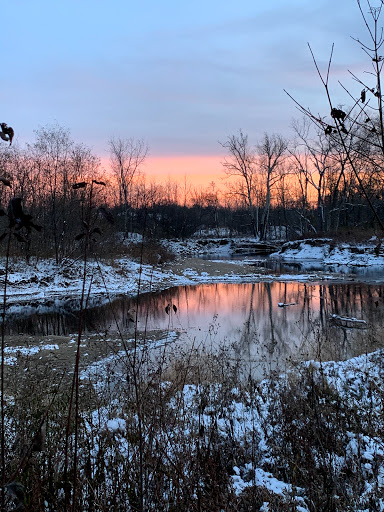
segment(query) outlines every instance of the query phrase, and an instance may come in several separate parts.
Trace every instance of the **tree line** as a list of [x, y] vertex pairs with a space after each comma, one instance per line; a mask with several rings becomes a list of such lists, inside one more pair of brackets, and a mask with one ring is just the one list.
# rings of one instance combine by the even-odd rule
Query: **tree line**
[[377, 150], [376, 142], [380, 129], [367, 131], [364, 125], [358, 124], [348, 134], [348, 154], [335, 133], [330, 138], [321, 127], [317, 127], [305, 119], [293, 124], [294, 138], [288, 140], [277, 134], [265, 134], [261, 140], [252, 144], [248, 136], [241, 131], [221, 143], [227, 154], [222, 160], [224, 185], [218, 188], [214, 182], [207, 187], [192, 187], [186, 178], [185, 185], [169, 180], [161, 184], [148, 180], [142, 169], [149, 150], [143, 140], [135, 139], [110, 139], [110, 169], [103, 169], [97, 156], [83, 144], [73, 141], [68, 130], [58, 125], [38, 128], [34, 142], [23, 147], [2, 145], [0, 149], [0, 199], [2, 211], [6, 211], [12, 198], [20, 197], [24, 208], [42, 228], [29, 242], [39, 254], [54, 256], [57, 262], [74, 255], [81, 244], [81, 231], [90, 208], [93, 212], [93, 223], [101, 226], [94, 235], [95, 243], [105, 242], [110, 248], [133, 232], [144, 234], [149, 238], [185, 238], [195, 234], [256, 236], [261, 239], [278, 238], [286, 240], [304, 236], [317, 236], [328, 232], [381, 229], [376, 217], [384, 221], [383, 202], [383, 153]]

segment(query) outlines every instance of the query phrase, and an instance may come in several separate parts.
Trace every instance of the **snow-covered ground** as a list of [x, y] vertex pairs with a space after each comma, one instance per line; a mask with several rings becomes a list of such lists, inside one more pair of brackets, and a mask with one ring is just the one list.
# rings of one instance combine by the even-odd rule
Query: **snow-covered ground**
[[361, 266], [375, 266], [384, 268], [384, 252], [378, 245], [378, 241], [373, 239], [366, 243], [347, 244], [343, 243], [336, 244], [330, 239], [308, 239], [285, 243], [279, 252], [274, 253], [271, 257], [281, 259], [285, 261], [295, 261], [312, 260], [327, 265], [347, 265], [352, 267]]
[[[293, 372], [260, 381], [255, 394], [240, 388], [224, 391], [225, 385], [220, 383], [201, 385], [187, 384], [180, 390], [179, 395], [171, 400], [170, 407], [179, 407], [192, 416], [184, 434], [188, 438], [192, 424], [203, 425], [203, 432], [210, 432], [213, 426], [224, 447], [226, 440], [233, 446], [247, 447], [252, 442], [257, 444], [252, 458], [250, 454], [243, 459], [241, 453], [232, 468], [231, 477], [234, 492], [238, 495], [251, 486], [268, 491], [265, 495], [273, 500], [274, 496], [280, 500], [281, 506], [291, 504], [290, 510], [298, 512], [308, 512], [314, 508], [310, 506], [310, 488], [298, 487], [295, 483], [281, 477], [286, 462], [286, 473], [291, 474], [289, 470], [292, 461], [283, 461], [284, 447], [273, 444], [284, 438], [284, 428], [288, 428], [299, 437], [292, 440], [292, 450], [305, 450], [294, 443], [302, 438], [301, 428], [308, 428], [310, 417], [296, 417], [292, 426], [284, 424], [279, 415], [280, 400], [284, 400], [284, 391], [290, 392], [291, 383], [296, 380]], [[315, 391], [319, 416], [316, 420], [321, 423], [321, 413], [331, 422], [332, 413], [336, 412], [335, 419], [344, 425], [343, 415], [348, 415], [348, 427], [346, 431], [337, 430], [337, 425], [329, 427], [340, 447], [318, 447], [315, 439], [309, 439], [314, 445], [306, 448], [322, 454], [321, 450], [327, 449], [328, 469], [338, 482], [338, 490], [344, 490], [346, 496], [354, 495], [354, 473], [363, 479], [359, 494], [354, 496], [355, 512], [364, 512], [369, 509], [365, 507], [374, 500], [378, 511], [384, 511], [384, 498], [377, 498], [384, 486], [384, 451], [382, 439], [376, 433], [381, 431], [383, 421], [382, 410], [383, 350], [360, 356], [347, 361], [322, 363], [311, 361], [300, 364], [295, 373], [307, 373]], [[115, 436], [117, 447], [125, 442], [126, 417], [115, 409], [112, 417], [106, 410], [93, 412], [101, 431], [107, 430]], [[106, 376], [109, 369], [120, 358], [119, 354], [97, 363], [90, 371], [82, 374], [82, 379], [88, 379], [102, 393], [101, 383], [107, 381]], [[298, 383], [291, 397], [291, 406], [309, 399], [311, 389]], [[259, 510], [265, 512], [279, 511], [267, 499]], [[317, 459], [318, 466], [312, 468], [313, 472], [324, 470], [324, 461]], [[335, 494], [335, 503], [342, 505], [343, 497]], [[351, 463], [355, 465], [352, 474], [348, 473]], [[168, 458], [172, 458], [172, 448], [169, 448]], [[269, 423], [276, 414], [274, 426]], [[205, 403], [202, 409], [201, 402], [203, 395]], [[221, 403], [221, 393], [226, 397]], [[222, 405], [218, 413], [217, 403]], [[169, 385], [164, 381], [164, 390]]]
[[[289, 242], [283, 244], [280, 250], [270, 255], [271, 258], [287, 261], [302, 261], [315, 262], [325, 265], [340, 265], [355, 267], [375, 266], [384, 268], [384, 245], [382, 249], [377, 239], [373, 238], [364, 243], [335, 243], [331, 238], [324, 238], [318, 239], [314, 238]], [[164, 246], [179, 256], [197, 256], [212, 259], [229, 258], [236, 254], [236, 248], [244, 244], [258, 243], [257, 238], [239, 238], [214, 238], [190, 239], [183, 241], [172, 240], [163, 242]]]
[[[85, 296], [89, 296], [91, 300], [103, 302], [109, 297], [115, 297], [119, 295], [131, 296], [141, 293], [163, 289], [173, 286], [222, 281], [227, 282], [238, 282], [244, 279], [254, 279], [254, 274], [245, 272], [241, 264], [237, 270], [231, 265], [226, 265], [224, 271], [210, 269], [210, 264], [202, 261], [202, 265], [197, 261], [195, 269], [186, 264], [170, 264], [163, 266], [142, 265], [128, 258], [117, 258], [113, 262], [92, 260], [87, 262], [85, 284]], [[81, 295], [83, 286], [84, 264], [80, 261], [73, 261], [58, 265], [52, 260], [41, 260], [31, 265], [26, 265], [25, 261], [15, 260], [10, 265], [7, 282], [7, 302], [9, 306], [21, 304], [28, 308], [28, 303], [39, 304], [43, 310], [45, 304], [49, 307], [60, 300], [78, 300]], [[4, 288], [5, 278], [3, 271], [0, 281], [0, 289]], [[0, 269], [5, 266], [4, 261], [0, 261]]]
[[179, 240], [165, 240], [161, 243], [169, 250], [179, 256], [229, 257], [231, 256], [234, 242], [229, 238], [191, 238], [183, 241]]

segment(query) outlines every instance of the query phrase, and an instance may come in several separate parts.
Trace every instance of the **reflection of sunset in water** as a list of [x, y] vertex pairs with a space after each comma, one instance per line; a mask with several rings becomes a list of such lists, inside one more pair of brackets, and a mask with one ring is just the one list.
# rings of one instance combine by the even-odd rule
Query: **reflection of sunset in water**
[[[291, 320], [297, 317], [301, 317], [306, 312], [307, 317], [315, 318], [324, 312], [325, 308], [332, 309], [329, 313], [340, 312], [340, 308], [345, 308], [343, 314], [358, 315], [361, 308], [359, 294], [354, 293], [351, 301], [349, 285], [336, 285], [332, 286], [305, 284], [294, 282], [259, 282], [252, 284], [247, 283], [237, 284], [210, 284], [172, 288], [166, 291], [153, 295], [152, 298], [144, 295], [141, 299], [141, 307], [139, 315], [142, 319], [148, 316], [147, 325], [148, 329], [159, 328], [167, 328], [170, 321], [174, 325], [178, 324], [185, 328], [192, 325], [202, 325], [217, 315], [225, 321], [238, 327], [244, 323], [246, 315], [250, 313], [257, 316], [261, 322], [272, 313], [279, 319], [286, 318]], [[168, 303], [175, 304], [178, 308], [177, 315], [173, 313], [170, 317], [165, 314], [164, 309]], [[347, 289], [349, 300], [342, 297], [342, 292]], [[278, 307], [282, 303], [291, 305], [287, 307]], [[335, 296], [339, 297], [335, 303]]]
[[[268, 361], [270, 368], [283, 368], [287, 360], [310, 359], [342, 359], [356, 355], [370, 349], [367, 345], [381, 342], [382, 315], [374, 303], [384, 294], [381, 287], [362, 284], [345, 284], [325, 285], [291, 282], [259, 282], [252, 284], [215, 284], [174, 288], [150, 297], [143, 297], [139, 311], [139, 327], [149, 329], [170, 329], [181, 331], [181, 341], [186, 344], [191, 343], [195, 346], [217, 347], [223, 344], [232, 344], [255, 364], [264, 364]], [[332, 314], [365, 319], [371, 330], [369, 336], [366, 329], [344, 329], [334, 326], [329, 320]], [[165, 308], [168, 303], [177, 305], [177, 312], [166, 315]], [[293, 304], [279, 308], [279, 303]]]
[[[229, 347], [235, 354], [251, 364], [253, 368], [284, 370], [287, 362], [308, 359], [345, 359], [383, 346], [382, 337], [384, 318], [384, 286], [360, 283], [340, 284], [321, 284], [290, 282], [259, 282], [242, 284], [211, 284], [175, 287], [158, 293], [140, 295], [138, 306], [134, 299], [121, 298], [108, 305], [87, 310], [85, 331], [117, 335], [116, 320], [126, 339], [132, 338], [135, 323], [131, 321], [137, 309], [138, 330], [141, 338], [149, 331], [176, 331], [179, 335], [178, 346], [215, 349], [224, 346]], [[54, 334], [61, 335], [76, 331], [78, 327], [78, 316], [73, 311], [32, 316], [6, 323], [8, 333]], [[352, 317], [366, 321], [368, 329], [342, 328], [329, 320], [333, 313], [342, 317]], [[279, 308], [279, 303], [292, 304]], [[150, 339], [155, 337], [152, 332]]]

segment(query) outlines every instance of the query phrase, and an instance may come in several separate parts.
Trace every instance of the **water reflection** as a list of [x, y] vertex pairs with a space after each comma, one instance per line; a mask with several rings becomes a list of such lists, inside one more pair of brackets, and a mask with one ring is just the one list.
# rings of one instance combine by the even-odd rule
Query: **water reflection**
[[[122, 331], [133, 332], [136, 312], [138, 331], [153, 330], [177, 330], [180, 334], [179, 343], [187, 346], [216, 348], [223, 344], [231, 346], [234, 353], [255, 365], [268, 370], [282, 370], [290, 361], [306, 359], [345, 359], [377, 348], [383, 344], [382, 330], [383, 326], [384, 286], [360, 283], [338, 284], [320, 284], [289, 282], [260, 282], [251, 284], [214, 284], [171, 288], [163, 292], [143, 295], [136, 299], [119, 299], [107, 306], [90, 309], [86, 315], [86, 331], [109, 333], [117, 330], [116, 323]], [[45, 315], [34, 315], [7, 323], [8, 333], [53, 334], [61, 335], [77, 331], [78, 318], [75, 312], [58, 312]], [[367, 321], [367, 329], [342, 328], [329, 321], [332, 314], [361, 319]], [[165, 310], [168, 303], [177, 307], [176, 313], [171, 309], [168, 315]], [[296, 303], [286, 307], [279, 307], [279, 303]]]
[[[296, 283], [266, 282], [250, 284], [218, 284], [174, 289], [157, 297], [152, 297], [152, 304], [148, 306], [148, 328], [171, 326], [184, 329], [183, 342], [214, 347], [222, 343], [232, 344], [235, 352], [252, 364], [271, 370], [283, 370], [288, 362], [305, 359], [345, 359], [376, 348], [382, 344], [382, 328], [383, 288], [379, 286], [370, 286], [363, 284], [348, 284], [320, 285]], [[363, 319], [367, 322], [368, 329], [345, 329], [333, 324], [329, 319], [332, 314]], [[178, 313], [167, 319], [163, 308], [168, 301], [178, 305]], [[280, 308], [279, 303], [296, 303], [291, 306]], [[138, 311], [142, 314], [146, 306]]]
[[[299, 273], [318, 272], [323, 272], [346, 275], [352, 278], [357, 277], [366, 281], [379, 282], [383, 282], [384, 278], [384, 272], [383, 267], [379, 265], [361, 266], [354, 266], [342, 264], [325, 264], [320, 260], [282, 260], [274, 257], [264, 256], [236, 256], [231, 255], [213, 261], [223, 261], [227, 260], [234, 261], [244, 261], [248, 264], [257, 268], [263, 268], [268, 269], [278, 274], [290, 273], [295, 274]], [[212, 259], [210, 256], [202, 259]]]

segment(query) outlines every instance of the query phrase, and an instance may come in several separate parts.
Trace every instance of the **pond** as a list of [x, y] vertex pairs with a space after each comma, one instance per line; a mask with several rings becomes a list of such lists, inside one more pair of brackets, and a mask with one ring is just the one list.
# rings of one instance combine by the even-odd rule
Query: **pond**
[[[336, 283], [258, 282], [256, 283], [228, 284], [223, 283], [176, 287], [158, 293], [144, 294], [137, 299], [119, 298], [109, 305], [88, 309], [85, 319], [85, 331], [89, 333], [117, 334], [117, 324], [126, 337], [132, 337], [136, 324], [142, 338], [144, 332], [163, 331], [176, 332], [178, 346], [211, 349], [216, 350], [224, 346], [229, 347], [233, 354], [264, 370], [281, 370], [295, 361], [313, 359], [320, 360], [336, 360], [345, 359], [374, 350], [384, 345], [384, 285], [360, 283]], [[37, 335], [63, 335], [76, 332], [78, 327], [78, 314], [74, 311], [62, 310], [54, 313], [30, 315], [26, 317], [10, 317], [6, 327], [9, 334], [26, 333]], [[342, 318], [355, 318], [364, 322], [347, 321]], [[332, 316], [337, 314], [341, 319]]]
[[[221, 257], [220, 261], [245, 261], [252, 266], [259, 268], [264, 268], [269, 269], [276, 273], [281, 274], [289, 273], [296, 274], [294, 273], [324, 272], [334, 274], [346, 275], [358, 278], [367, 282], [384, 282], [384, 270], [382, 266], [368, 265], [370, 266], [355, 266], [340, 264], [326, 264], [318, 260], [297, 260], [285, 261], [274, 257], [264, 256], [249, 256], [245, 258], [244, 255], [232, 255], [227, 257]], [[213, 259], [207, 256], [202, 259]]]

